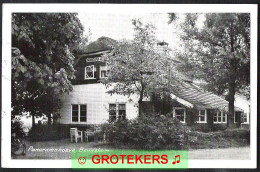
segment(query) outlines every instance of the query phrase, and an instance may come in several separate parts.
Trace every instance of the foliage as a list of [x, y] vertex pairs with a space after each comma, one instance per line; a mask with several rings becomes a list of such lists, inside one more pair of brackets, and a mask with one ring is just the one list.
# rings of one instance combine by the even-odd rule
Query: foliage
[[166, 116], [158, 114], [150, 114], [149, 116], [147, 115], [131, 120], [117, 121], [117, 122], [102, 124], [102, 130], [106, 135], [107, 140], [113, 145], [123, 145], [127, 143], [129, 147], [137, 149], [157, 150], [160, 149], [180, 149], [184, 148], [185, 144], [185, 127], [175, 118], [166, 117]]
[[172, 114], [173, 109], [174, 105], [174, 101], [169, 93], [165, 92], [160, 92], [162, 93], [155, 92], [152, 96], [152, 103], [153, 101], [154, 110], [156, 113], [160, 113], [164, 115], [171, 114]]
[[130, 121], [128, 120], [117, 120], [119, 121], [112, 122], [108, 122], [101, 125], [101, 129], [102, 133], [99, 135], [103, 135], [105, 132], [106, 138], [106, 140], [110, 142], [108, 143], [114, 144], [118, 144], [127, 143], [128, 141], [128, 130], [127, 132], [129, 125]]
[[169, 13], [168, 15], [169, 19], [168, 23], [170, 24], [176, 21], [177, 19], [177, 14], [175, 13]]
[[72, 86], [70, 80], [74, 78], [74, 69], [73, 65], [74, 59], [72, 52], [76, 44], [80, 43], [83, 31], [83, 26], [75, 13], [48, 13], [44, 14], [40, 13], [14, 13], [12, 17], [12, 109], [13, 107], [12, 116], [19, 114], [24, 111], [31, 112], [32, 115], [40, 115], [43, 113], [49, 116], [52, 112], [55, 116], [57, 107], [59, 107], [59, 103], [58, 95], [72, 90]]
[[26, 135], [25, 134], [22, 127], [23, 124], [19, 118], [16, 118], [12, 120], [11, 123], [11, 133], [14, 134], [14, 132], [17, 138], [22, 138]]
[[132, 120], [126, 120], [118, 121], [110, 123], [105, 123], [101, 125], [102, 132], [98, 134], [103, 135], [105, 132], [106, 139], [110, 145], [118, 148], [121, 147], [129, 149], [161, 150], [166, 149], [207, 149], [222, 148], [235, 147], [246, 146], [250, 144], [250, 130], [246, 129], [235, 129], [218, 131], [205, 133], [206, 132], [197, 131], [192, 127], [188, 127], [179, 122], [176, 118], [168, 117], [163, 115], [157, 114], [150, 114], [150, 116], [146, 115]]
[[133, 20], [133, 22], [135, 33], [133, 41], [124, 41], [120, 42], [113, 48], [112, 52], [105, 55], [104, 57], [110, 69], [110, 71], [107, 79], [103, 80], [103, 83], [110, 89], [108, 93], [115, 94], [115, 93], [129, 96], [135, 94], [139, 95], [139, 115], [141, 111], [140, 111], [142, 103], [144, 97], [149, 95], [156, 90], [163, 90], [165, 89], [170, 90], [174, 87], [177, 75], [175, 72], [171, 72], [174, 70], [175, 66], [173, 62], [170, 57], [170, 50], [166, 47], [162, 47], [157, 45], [158, 42], [155, 38], [155, 29], [153, 25], [149, 24], [144, 24], [139, 20]]
[[[198, 71], [194, 73], [194, 78], [203, 78], [209, 84], [208, 89], [218, 94], [222, 94], [228, 86], [229, 75], [228, 74], [231, 61], [232, 59], [236, 64], [237, 62], [235, 80], [241, 84], [236, 84], [236, 88], [239, 89], [244, 86], [247, 86], [249, 82], [249, 73], [250, 51], [250, 21], [249, 14], [206, 14], [204, 24], [201, 29], [196, 23], [199, 16], [198, 14], [187, 14], [184, 22], [182, 25], [184, 33], [182, 39], [188, 51], [185, 55], [188, 65], [185, 69], [186, 70]], [[193, 68], [189, 68], [191, 64]], [[232, 43], [230, 42], [234, 39]]]
[[43, 141], [58, 140], [66, 138], [66, 133], [63, 132], [62, 128], [58, 127], [60, 126], [52, 125], [51, 126], [44, 124], [37, 124], [34, 129], [29, 130], [28, 139], [34, 141]]
[[[185, 51], [179, 54], [185, 62], [180, 68], [184, 71], [191, 73], [194, 78], [206, 81], [208, 90], [213, 92], [219, 95], [228, 92], [229, 110], [228, 121], [230, 120], [230, 116], [234, 116], [234, 97], [235, 93], [249, 86], [250, 80], [250, 15], [246, 13], [218, 14], [207, 13], [202, 15], [196, 14], [186, 14], [185, 20], [181, 26], [183, 32], [181, 35], [181, 39], [183, 40]], [[204, 23], [202, 25], [198, 24], [198, 18], [204, 19]]]
[[213, 127], [213, 131], [223, 131], [227, 129], [227, 125], [225, 124], [214, 124]]

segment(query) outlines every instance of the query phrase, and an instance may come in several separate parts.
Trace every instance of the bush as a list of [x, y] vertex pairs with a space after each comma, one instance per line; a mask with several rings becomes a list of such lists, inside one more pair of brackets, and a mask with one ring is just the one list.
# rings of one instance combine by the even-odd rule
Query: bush
[[11, 122], [11, 134], [15, 134], [15, 136], [19, 138], [23, 138], [25, 135], [25, 134], [22, 127], [23, 123], [19, 120], [21, 119], [13, 119]]
[[101, 131], [100, 135], [106, 134], [106, 139], [112, 146], [116, 146], [118, 148], [123, 145], [128, 148], [152, 150], [169, 149], [209, 149], [246, 146], [250, 144], [250, 131], [246, 129], [236, 129], [220, 131], [204, 133], [204, 132], [197, 131], [192, 127], [188, 127], [179, 122], [176, 118], [169, 117], [162, 115], [154, 115], [141, 117], [131, 120], [126, 120], [109, 123], [101, 124]]
[[35, 128], [30, 130], [28, 136], [29, 140], [36, 141], [41, 141], [58, 140], [66, 137], [64, 133], [64, 132], [60, 131], [63, 129], [55, 125], [50, 125], [50, 126], [46, 124], [39, 124], [35, 126]]
[[127, 120], [126, 120], [115, 121], [117, 122], [106, 123], [101, 125], [101, 136], [104, 132], [106, 136], [106, 140], [110, 142], [108, 143], [114, 144], [123, 143], [127, 143], [128, 137], [127, 135], [130, 134], [126, 131], [128, 130], [128, 125], [129, 121]]
[[213, 127], [213, 131], [223, 131], [227, 129], [227, 125], [225, 124], [214, 124]]
[[107, 141], [112, 144], [121, 144], [128, 145], [136, 149], [158, 150], [161, 149], [181, 149], [185, 148], [185, 127], [176, 119], [171, 117], [167, 117], [163, 115], [151, 114], [153, 115], [140, 117], [132, 120], [120, 120], [116, 122], [108, 123], [102, 125], [101, 127], [103, 132], [106, 133]]

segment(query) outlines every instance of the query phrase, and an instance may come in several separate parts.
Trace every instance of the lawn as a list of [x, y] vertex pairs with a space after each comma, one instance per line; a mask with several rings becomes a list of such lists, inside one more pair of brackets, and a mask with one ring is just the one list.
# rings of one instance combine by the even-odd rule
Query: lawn
[[[87, 142], [71, 143], [69, 139], [64, 139], [64, 140], [31, 142], [26, 141], [26, 155], [24, 156], [17, 156], [12, 158], [17, 159], [70, 159], [71, 157], [71, 150], [78, 150], [89, 149], [87, 150], [96, 149], [113, 149], [112, 147], [107, 144], [100, 142], [93, 142], [85, 143]], [[189, 153], [189, 159], [234, 159], [232, 160], [238, 159], [236, 160], [243, 159], [250, 159], [250, 150], [249, 146], [244, 146], [246, 147], [227, 148], [213, 149], [208, 149], [190, 150]]]

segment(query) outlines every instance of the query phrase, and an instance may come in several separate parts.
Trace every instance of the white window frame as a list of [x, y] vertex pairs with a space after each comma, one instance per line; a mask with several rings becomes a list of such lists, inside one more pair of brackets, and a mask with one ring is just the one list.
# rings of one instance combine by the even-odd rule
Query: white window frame
[[[217, 111], [217, 120], [215, 123], [214, 118], [214, 114], [213, 117], [213, 123], [216, 124], [227, 123], [227, 113], [225, 113], [222, 111]], [[218, 117], [220, 116], [221, 117], [221, 121], [218, 121]], [[225, 114], [225, 122], [223, 122], [223, 117]], [[219, 112], [220, 112], [220, 113], [219, 114]]]
[[174, 107], [173, 110], [173, 117], [176, 117], [178, 119], [176, 115], [176, 110], [183, 109], [184, 111], [184, 121], [179, 121], [182, 123], [186, 123], [186, 109], [181, 107]]
[[[87, 121], [87, 104], [71, 104], [71, 122], [74, 123], [86, 123]], [[84, 122], [80, 121], [80, 111], [81, 105], [85, 105], [86, 107], [86, 121], [82, 121]], [[73, 121], [72, 119], [73, 115], [72, 114], [73, 110], [73, 106], [76, 105], [78, 106], [78, 121]]]
[[[85, 67], [85, 77], [84, 75], [85, 80], [90, 79], [96, 79], [95, 76], [95, 65], [89, 65]], [[93, 73], [93, 77], [89, 77], [88, 79], [86, 76], [87, 72], [86, 68], [87, 70], [87, 67], [92, 67]]]
[[127, 113], [126, 108], [127, 110], [126, 105], [128, 105], [124, 102], [120, 102], [114, 103], [112, 102], [108, 104], [108, 111], [109, 115], [108, 113], [110, 119], [110, 112], [109, 105], [111, 104], [115, 104], [116, 106], [116, 121], [118, 121], [119, 117], [119, 106], [120, 104], [124, 104], [125, 106], [125, 119], [127, 119]]
[[[207, 123], [207, 109], [201, 109], [202, 110], [199, 110], [198, 118], [199, 120], [195, 122], [198, 123]], [[202, 116], [201, 111], [204, 110], [205, 112], [204, 117], [204, 121], [202, 121], [200, 120], [200, 116]], [[197, 119], [196, 118], [196, 120], [197, 120]]]
[[[106, 77], [102, 77], [101, 72], [102, 70], [101, 69], [102, 65], [100, 65], [100, 78], [108, 78]], [[106, 73], [106, 75], [108, 70], [106, 65], [102, 67], [106, 67], [106, 71], [105, 69]], [[111, 104], [112, 104], [112, 103], [111, 102]]]

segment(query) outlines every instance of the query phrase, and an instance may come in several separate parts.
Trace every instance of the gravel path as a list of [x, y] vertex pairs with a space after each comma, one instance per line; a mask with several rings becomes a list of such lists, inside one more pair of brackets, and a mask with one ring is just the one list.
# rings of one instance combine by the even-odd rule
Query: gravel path
[[[15, 159], [70, 159], [71, 157], [71, 150], [76, 149], [76, 150], [89, 149], [111, 149], [110, 147], [104, 144], [92, 142], [86, 143], [87, 142], [72, 143], [68, 140], [61, 140], [59, 141], [53, 141], [31, 142], [27, 142], [26, 152], [26, 156], [22, 156], [12, 157]], [[190, 150], [189, 153], [189, 159], [226, 159], [239, 160], [250, 159], [250, 147], [239, 147], [238, 148], [234, 148], [212, 149], [208, 149]]]
[[225, 159], [232, 160], [249, 160], [250, 158], [250, 148], [249, 146], [247, 147], [230, 148], [216, 149], [209, 149], [193, 150], [189, 151], [189, 159], [220, 159], [227, 160]]

